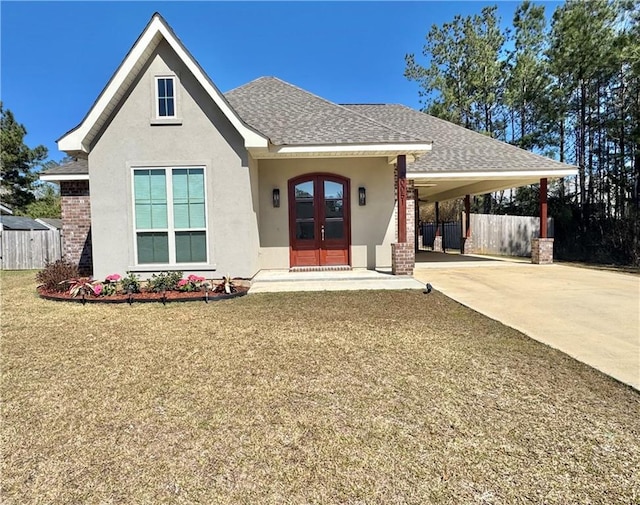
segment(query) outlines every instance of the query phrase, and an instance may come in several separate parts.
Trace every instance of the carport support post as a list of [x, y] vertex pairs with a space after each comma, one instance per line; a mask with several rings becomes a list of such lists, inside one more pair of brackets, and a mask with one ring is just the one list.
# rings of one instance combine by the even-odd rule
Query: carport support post
[[548, 194], [547, 179], [543, 177], [540, 181], [540, 238], [544, 239], [548, 238], [547, 235], [547, 200]]
[[461, 254], [472, 254], [475, 252], [474, 249], [472, 237], [471, 222], [470, 216], [471, 210], [471, 200], [470, 195], [465, 195], [464, 200], [464, 217], [465, 215], [464, 224], [464, 236], [462, 237], [461, 248]]
[[396, 184], [397, 202], [397, 213], [398, 219], [397, 223], [398, 237], [398, 242], [392, 245], [392, 273], [395, 275], [412, 275], [415, 263], [415, 252], [414, 243], [407, 243], [407, 188], [406, 165], [406, 155], [398, 155], [396, 168], [397, 174]]
[[406, 216], [407, 198], [406, 160], [406, 155], [399, 155], [397, 161], [397, 170], [398, 174], [397, 179], [397, 192], [398, 214], [398, 243], [405, 243], [407, 239]]
[[553, 263], [553, 238], [548, 238], [547, 221], [547, 208], [548, 186], [546, 177], [540, 180], [540, 231], [539, 238], [533, 238], [531, 246], [532, 252], [532, 263], [537, 264], [549, 264]]
[[442, 234], [440, 228], [440, 219], [439, 202], [435, 201], [435, 227], [436, 225], [435, 234], [433, 248], [434, 252], [444, 252], [443, 245], [443, 239]]

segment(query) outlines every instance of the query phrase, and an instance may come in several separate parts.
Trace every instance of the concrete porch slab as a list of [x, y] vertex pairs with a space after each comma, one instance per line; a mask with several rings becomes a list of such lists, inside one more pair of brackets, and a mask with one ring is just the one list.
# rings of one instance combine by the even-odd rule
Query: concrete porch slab
[[381, 290], [423, 289], [424, 285], [412, 277], [408, 276], [395, 276], [385, 272], [365, 269], [356, 269], [349, 271], [301, 272], [291, 272], [287, 270], [262, 270], [253, 278], [249, 294], [272, 292], [320, 291], [365, 290]]

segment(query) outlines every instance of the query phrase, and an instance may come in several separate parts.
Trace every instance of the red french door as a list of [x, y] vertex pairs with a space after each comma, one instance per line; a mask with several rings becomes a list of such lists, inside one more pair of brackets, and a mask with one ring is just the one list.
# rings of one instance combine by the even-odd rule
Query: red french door
[[303, 266], [350, 265], [350, 224], [349, 179], [326, 173], [300, 176], [290, 180], [288, 189], [289, 195], [290, 267]]

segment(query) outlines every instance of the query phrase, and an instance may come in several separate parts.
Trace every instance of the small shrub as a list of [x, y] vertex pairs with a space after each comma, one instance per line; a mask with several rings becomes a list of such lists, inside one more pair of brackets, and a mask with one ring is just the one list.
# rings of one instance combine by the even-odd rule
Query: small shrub
[[178, 283], [182, 278], [183, 271], [172, 271], [170, 272], [162, 272], [159, 274], [153, 274], [151, 278], [148, 282], [147, 289], [154, 292], [171, 291], [177, 289]]
[[49, 291], [63, 292], [67, 290], [68, 285], [67, 281], [78, 278], [79, 274], [77, 266], [66, 259], [60, 259], [52, 263], [47, 262], [44, 269], [40, 271], [36, 274], [36, 279], [40, 286]]
[[127, 272], [127, 276], [126, 276], [120, 280], [121, 285], [122, 289], [125, 293], [131, 292], [132, 293], [139, 293], [141, 289], [141, 285], [140, 280], [138, 276], [132, 272]]

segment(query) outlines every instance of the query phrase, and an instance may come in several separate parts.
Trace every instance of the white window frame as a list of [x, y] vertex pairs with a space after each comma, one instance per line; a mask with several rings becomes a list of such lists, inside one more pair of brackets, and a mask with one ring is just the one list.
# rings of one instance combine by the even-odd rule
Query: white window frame
[[[159, 120], [170, 119], [174, 119], [178, 118], [178, 81], [176, 76], [171, 74], [166, 75], [156, 75], [154, 79], [154, 89], [155, 103], [154, 107], [155, 113], [155, 118]], [[161, 116], [160, 113], [160, 107], [159, 103], [160, 97], [158, 91], [158, 81], [161, 79], [171, 79], [173, 82], [173, 88], [174, 114]]]
[[[141, 270], [160, 270], [169, 267], [176, 269], [194, 270], [200, 267], [210, 267], [210, 258], [208, 206], [207, 179], [207, 173], [206, 166], [198, 164], [190, 164], [188, 165], [154, 166], [132, 166], [130, 175], [131, 181], [131, 190], [133, 239], [134, 265]], [[173, 170], [182, 169], [203, 169], [205, 228], [175, 228], [174, 224], [173, 203]], [[144, 228], [138, 229], [136, 223], [135, 172], [141, 170], [163, 170], [165, 174], [165, 180], [167, 195], [167, 228], [156, 228], [150, 229]], [[204, 262], [176, 263], [175, 234], [181, 231], [205, 231], [206, 257]], [[167, 233], [168, 241], [169, 263], [139, 263], [137, 233]]]

